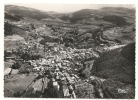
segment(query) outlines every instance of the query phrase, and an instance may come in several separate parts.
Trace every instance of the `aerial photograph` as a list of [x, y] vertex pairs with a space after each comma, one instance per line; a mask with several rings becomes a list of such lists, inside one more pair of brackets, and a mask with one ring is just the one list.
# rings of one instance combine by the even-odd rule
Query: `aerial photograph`
[[4, 53], [4, 69], [3, 73], [4, 85], [4, 98], [71, 98], [75, 98], [82, 99], [80, 98], [95, 99], [135, 99], [135, 37], [136, 29], [135, 24], [136, 14], [135, 16], [136, 9], [136, 5], [116, 4], [48, 4], [28, 4], [23, 4], [5, 4], [4, 7]]

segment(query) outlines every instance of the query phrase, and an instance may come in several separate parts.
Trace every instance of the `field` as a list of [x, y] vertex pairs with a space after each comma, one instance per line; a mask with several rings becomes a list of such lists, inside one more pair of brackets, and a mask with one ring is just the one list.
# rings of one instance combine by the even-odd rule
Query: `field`
[[18, 35], [11, 35], [13, 36], [8, 36], [4, 38], [4, 49], [7, 50], [11, 51], [13, 48], [13, 47], [16, 48], [18, 47], [17, 43], [18, 45], [18, 42], [22, 41], [23, 43], [25, 41], [24, 38]]
[[8, 97], [8, 91], [10, 90], [14, 92], [22, 91], [25, 90], [28, 85], [32, 82], [35, 77], [34, 75], [25, 76], [23, 75], [14, 75], [12, 79], [10, 79], [4, 80], [4, 92], [5, 90], [4, 96], [7, 97]]

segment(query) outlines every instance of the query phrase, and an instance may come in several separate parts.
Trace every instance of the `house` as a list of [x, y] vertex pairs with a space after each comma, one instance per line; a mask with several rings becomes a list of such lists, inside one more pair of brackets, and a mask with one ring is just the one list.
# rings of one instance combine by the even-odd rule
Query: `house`
[[23, 59], [16, 59], [16, 61], [23, 61]]
[[6, 50], [7, 53], [12, 53], [12, 51], [10, 50]]
[[9, 61], [17, 59], [14, 57], [6, 57], [6, 61]]
[[12, 69], [13, 68], [8, 68], [4, 71], [4, 75], [9, 75], [11, 73]]

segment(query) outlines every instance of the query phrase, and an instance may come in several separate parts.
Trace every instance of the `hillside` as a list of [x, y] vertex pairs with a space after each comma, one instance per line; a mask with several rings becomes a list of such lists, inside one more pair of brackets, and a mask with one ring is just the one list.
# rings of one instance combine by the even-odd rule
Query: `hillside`
[[121, 12], [126, 13], [135, 13], [135, 10], [134, 9], [130, 9], [122, 7], [104, 7], [99, 10], [104, 11], [116, 12], [120, 12], [123, 13]]
[[93, 71], [96, 76], [99, 76], [105, 78], [109, 78], [115, 80], [120, 81], [124, 83], [134, 84], [135, 82], [134, 75], [135, 77], [135, 43], [131, 43], [133, 44], [130, 44], [122, 48], [120, 48], [113, 50], [105, 52], [101, 54], [99, 60], [98, 58], [94, 64], [94, 68], [97, 68], [95, 69], [97, 70]]
[[5, 14], [5, 19], [11, 20], [14, 21], [20, 21], [23, 17], [20, 15], [16, 15], [5, 12], [4, 16]]
[[[134, 93], [135, 87], [134, 89], [135, 85], [135, 43], [131, 43], [123, 47], [107, 51], [100, 54], [100, 58], [99, 58], [94, 62], [93, 67], [91, 71], [92, 73], [92, 77], [94, 74], [97, 78], [98, 77], [105, 79], [105, 81], [101, 81], [97, 83], [96, 83], [93, 81], [92, 80], [93, 85], [94, 83], [97, 84], [102, 90], [103, 88], [103, 93], [106, 98], [121, 98], [119, 99], [134, 98], [135, 96], [135, 91]], [[119, 89], [126, 90], [127, 90], [127, 94], [122, 92], [123, 93], [119, 93]]]
[[[130, 23], [134, 23], [134, 19], [133, 19], [135, 15], [135, 10], [126, 8], [118, 7], [106, 7], [99, 9], [95, 10], [91, 9], [84, 9], [71, 13], [66, 14], [62, 14], [54, 12], [51, 11], [47, 12], [42, 11], [31, 8], [24, 7], [11, 5], [6, 5], [5, 8], [5, 12], [6, 10], [5, 16], [9, 17], [15, 20], [20, 20], [19, 18], [26, 17], [27, 17], [39, 20], [46, 19], [51, 19], [49, 20], [56, 19], [60, 19], [66, 21], [68, 21], [72, 23], [79, 23], [83, 24], [90, 25], [98, 23], [98, 24], [102, 23], [103, 24], [108, 24], [106, 23], [112, 24], [118, 26], [124, 24], [122, 25], [126, 25]], [[18, 18], [16, 16], [20, 16]]]
[[16, 34], [24, 38], [28, 37], [27, 36], [27, 32], [22, 28], [16, 26], [6, 22], [4, 24], [4, 36], [12, 35]]
[[54, 18], [45, 12], [42, 12], [42, 11], [31, 8], [24, 7], [11, 5], [6, 5], [5, 7], [5, 11], [9, 12], [10, 13], [20, 15], [31, 18], [40, 20], [44, 18]]
[[[134, 24], [134, 20], [132, 20], [132, 15], [135, 16], [135, 10], [121, 7], [106, 7], [99, 9], [95, 10], [91, 9], [84, 9], [80, 10], [68, 15], [64, 15], [60, 18], [63, 20], [68, 20], [73, 23], [76, 22], [81, 21], [85, 21], [81, 23], [85, 24], [89, 23], [88, 22], [92, 24], [94, 21], [99, 22], [103, 21], [113, 23], [111, 24], [116, 24], [118, 26], [123, 23], [125, 25], [129, 24], [126, 22], [130, 22], [128, 23], [133, 22]], [[118, 23], [115, 23], [116, 22]]]

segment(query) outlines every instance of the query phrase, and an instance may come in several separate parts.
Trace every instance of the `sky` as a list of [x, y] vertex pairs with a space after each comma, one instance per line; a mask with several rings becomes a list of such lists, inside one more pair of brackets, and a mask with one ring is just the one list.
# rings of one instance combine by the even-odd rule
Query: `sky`
[[106, 5], [108, 4], [11, 4], [9, 5], [14, 5], [28, 7], [33, 8], [44, 11], [54, 11], [60, 13], [67, 13], [72, 12], [83, 9], [98, 9], [104, 7], [122, 7], [131, 8], [135, 8], [135, 5], [119, 4], [121, 5], [112, 4], [108, 5], [110, 4]]

